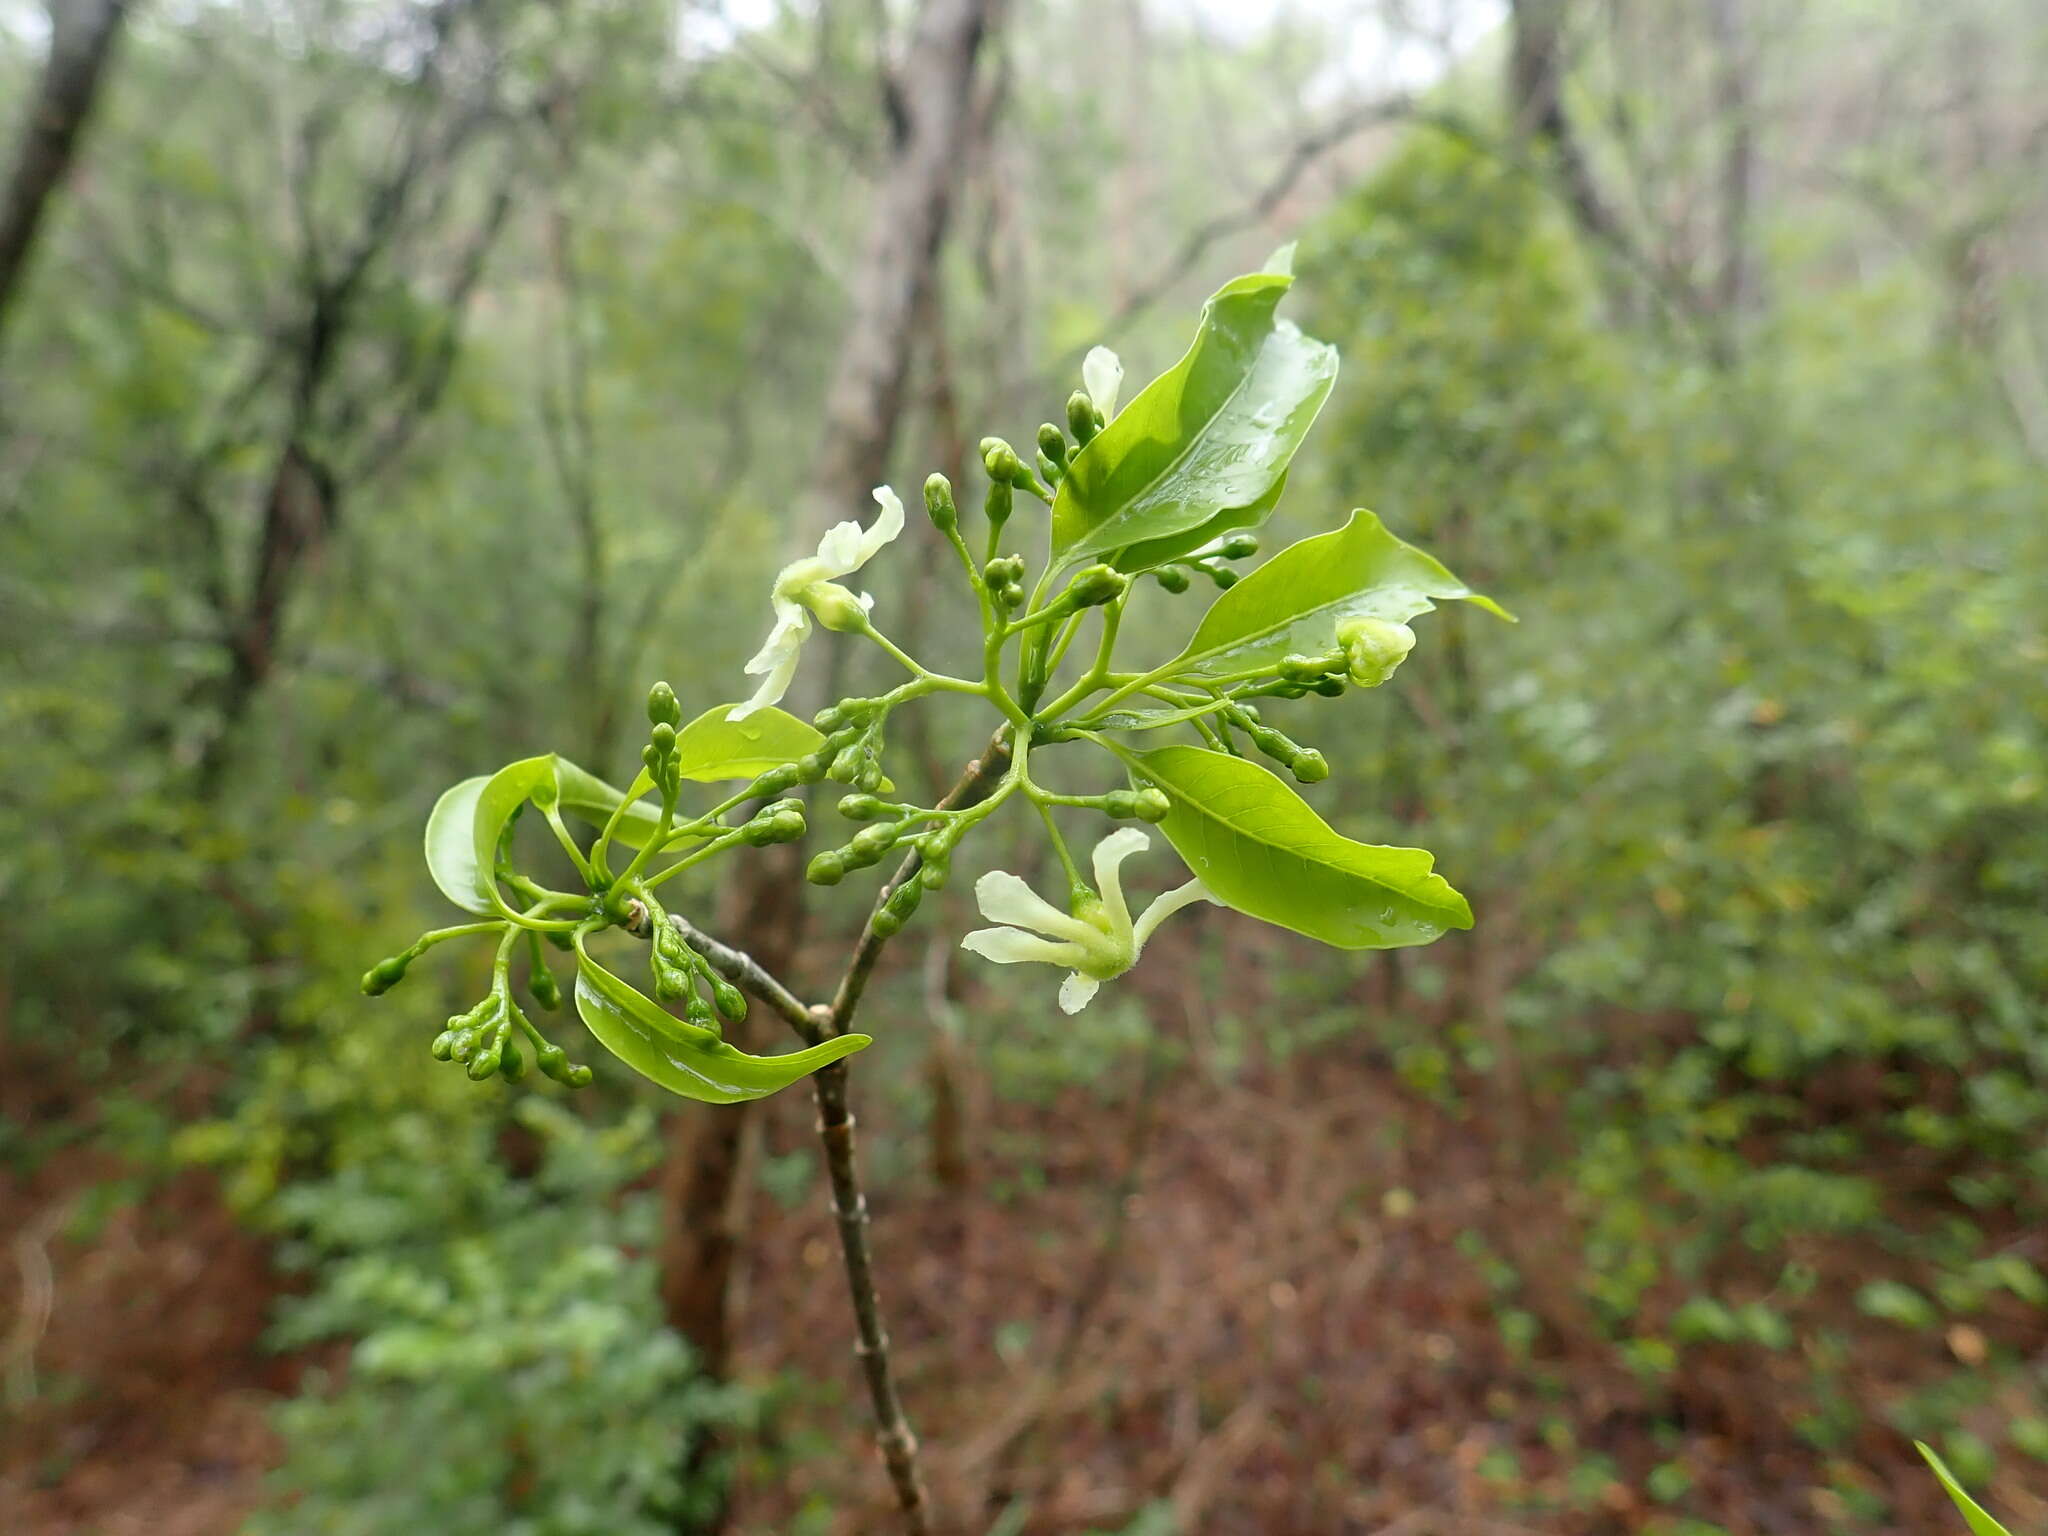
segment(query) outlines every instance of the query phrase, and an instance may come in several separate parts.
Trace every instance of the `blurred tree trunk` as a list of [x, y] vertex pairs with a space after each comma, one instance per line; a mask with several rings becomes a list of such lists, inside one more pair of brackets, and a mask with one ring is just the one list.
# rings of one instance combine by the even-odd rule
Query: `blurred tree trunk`
[[64, 177], [98, 95], [127, 6], [127, 0], [50, 0], [51, 41], [37, 96], [29, 110], [15, 164], [0, 205], [0, 335], [26, 270], [37, 232], [54, 191]]
[[1569, 207], [1584, 233], [1603, 243], [1612, 243], [1620, 236], [1566, 108], [1564, 89], [1569, 64], [1565, 34], [1571, 0], [1512, 0], [1508, 79], [1510, 108], [1517, 130], [1549, 152]]
[[[953, 208], [983, 46], [999, 20], [1002, 0], [924, 0], [900, 63], [880, 66], [878, 83], [890, 129], [888, 152], [851, 295], [851, 310], [825, 402], [825, 422], [794, 538], [807, 546], [833, 521], [870, 514], [869, 490], [883, 480], [902, 417], [920, 300], [931, 284]], [[661, 1270], [666, 1321], [695, 1348], [704, 1371], [723, 1377], [731, 1359], [730, 1277], [746, 1199], [742, 1152], [756, 1106], [736, 1104], [713, 1113], [679, 1113], [671, 1119]], [[794, 844], [764, 849], [737, 869], [721, 913], [721, 935], [749, 951], [773, 975], [794, 975], [804, 917], [801, 857]], [[717, 1445], [700, 1434], [686, 1450], [685, 1479], [699, 1481]], [[811, 698], [830, 690], [842, 647], [813, 658]], [[724, 1529], [730, 1512], [721, 1507], [688, 1523], [696, 1532]]]
[[1714, 102], [1723, 135], [1719, 192], [1719, 262], [1712, 288], [1716, 348], [1723, 364], [1732, 364], [1739, 355], [1742, 320], [1756, 298], [1750, 227], [1756, 173], [1755, 128], [1751, 86], [1752, 58], [1747, 44], [1740, 0], [1710, 0], [1706, 14], [1714, 38], [1715, 70]]

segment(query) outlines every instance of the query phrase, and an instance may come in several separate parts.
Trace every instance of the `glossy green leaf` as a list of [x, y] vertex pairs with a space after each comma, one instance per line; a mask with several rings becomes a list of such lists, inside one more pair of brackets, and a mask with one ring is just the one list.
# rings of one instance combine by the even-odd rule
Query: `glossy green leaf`
[[1433, 870], [1433, 856], [1425, 850], [1362, 844], [1339, 835], [1294, 791], [1266, 768], [1229, 754], [1177, 745], [1146, 752], [1118, 751], [1140, 776], [1164, 789], [1173, 806], [1160, 826], [1168, 841], [1220, 902], [1248, 915], [1288, 928], [1342, 949], [1387, 948], [1429, 943], [1450, 928], [1470, 928], [1473, 919], [1467, 901]]
[[1293, 278], [1263, 272], [1235, 279], [1209, 299], [1194, 344], [1177, 364], [1152, 382], [1073, 460], [1057, 491], [1053, 511], [1053, 549], [1056, 565], [1062, 566], [1201, 529], [1230, 509], [1254, 507], [1272, 491], [1327, 396], [1337, 371], [1336, 351], [1274, 315]]
[[606, 825], [622, 798], [632, 801], [614, 832], [614, 842], [636, 849], [645, 845], [658, 829], [660, 814], [659, 802], [641, 799], [652, 791], [652, 780], [643, 770], [635, 777], [627, 791], [623, 792], [564, 759], [556, 758], [560, 808], [563, 813], [599, 827]]
[[439, 797], [425, 825], [425, 859], [434, 882], [453, 903], [471, 912], [490, 915], [495, 909], [484, 891], [474, 851], [473, 830], [476, 805], [489, 776], [476, 776], [457, 783]]
[[472, 821], [472, 848], [478, 888], [493, 909], [503, 916], [514, 916], [513, 909], [505, 902], [493, 875], [500, 838], [513, 818], [536, 790], [556, 783], [556, 758], [550, 754], [517, 761], [499, 770], [484, 783], [476, 800]]
[[1374, 513], [1360, 509], [1340, 530], [1301, 541], [1285, 550], [1217, 598], [1169, 672], [1226, 676], [1271, 666], [1290, 653], [1325, 653], [1336, 643], [1336, 627], [1347, 618], [1370, 617], [1397, 623], [1433, 609], [1437, 598], [1464, 599], [1512, 622], [1512, 617], [1491, 600], [1471, 590], [1436, 559], [1388, 532]]
[[1961, 1513], [1974, 1536], [2010, 1536], [2005, 1527], [1992, 1517], [1974, 1501], [1955, 1479], [1941, 1458], [1926, 1443], [1915, 1441], [1916, 1446], [1946, 1490]]
[[733, 1103], [762, 1098], [792, 1084], [817, 1069], [859, 1051], [872, 1042], [866, 1034], [848, 1034], [804, 1050], [779, 1056], [755, 1057], [740, 1051], [712, 1031], [681, 1021], [594, 961], [578, 940], [577, 1011], [594, 1037], [611, 1053], [646, 1078], [680, 1096], [709, 1103]]
[[765, 708], [736, 723], [725, 718], [734, 704], [718, 705], [682, 727], [676, 738], [682, 779], [703, 782], [751, 779], [801, 758], [821, 746], [825, 736], [814, 727], [775, 707]]
[[1120, 552], [1112, 563], [1119, 569], [1128, 572], [1144, 571], [1176, 559], [1234, 531], [1258, 527], [1269, 518], [1285, 491], [1287, 476], [1284, 471], [1264, 496], [1248, 506], [1226, 510], [1196, 528], [1163, 538], [1148, 540]]

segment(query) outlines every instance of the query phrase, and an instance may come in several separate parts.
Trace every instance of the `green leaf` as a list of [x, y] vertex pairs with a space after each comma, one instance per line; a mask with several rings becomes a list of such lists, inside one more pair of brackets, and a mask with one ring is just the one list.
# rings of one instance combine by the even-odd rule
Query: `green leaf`
[[478, 888], [489, 904], [489, 908], [508, 918], [517, 915], [503, 898], [494, 875], [497, 851], [507, 825], [537, 789], [556, 784], [556, 758], [550, 754], [517, 761], [499, 770], [484, 783], [476, 799], [472, 822], [472, 850]]
[[1337, 625], [1348, 618], [1369, 617], [1397, 623], [1433, 609], [1437, 598], [1462, 598], [1512, 622], [1512, 617], [1485, 596], [1475, 593], [1433, 557], [1389, 533], [1374, 513], [1361, 509], [1338, 531], [1304, 540], [1286, 549], [1216, 599], [1181, 655], [1159, 675], [1197, 673], [1221, 677], [1269, 667], [1290, 653], [1318, 654], [1335, 645]]
[[723, 1040], [717, 1033], [679, 1020], [590, 958], [579, 934], [576, 1004], [583, 1022], [606, 1049], [644, 1077], [683, 1097], [710, 1103], [735, 1103], [765, 1097], [871, 1044], [871, 1036], [849, 1033], [798, 1052], [772, 1057], [749, 1056]]
[[659, 828], [660, 808], [657, 801], [642, 802], [642, 797], [652, 792], [652, 781], [643, 769], [624, 793], [565, 759], [556, 758], [560, 810], [601, 829], [608, 822], [615, 807], [624, 799], [633, 802], [620, 820], [613, 840], [638, 850]]
[[814, 752], [826, 738], [816, 728], [777, 708], [765, 708], [736, 723], [725, 718], [735, 704], [717, 705], [681, 728], [676, 739], [682, 779], [703, 782], [751, 779]]
[[1974, 1536], [2011, 1536], [2004, 1527], [1984, 1510], [1969, 1496], [1955, 1479], [1941, 1458], [1925, 1443], [1916, 1440], [1915, 1444], [1960, 1511]]
[[1257, 764], [1220, 752], [1178, 745], [1142, 752], [1114, 748], [1141, 776], [1162, 788], [1173, 802], [1160, 830], [1216, 899], [1236, 910], [1344, 949], [1385, 948], [1430, 943], [1448, 928], [1470, 928], [1473, 916], [1465, 899], [1432, 870], [1433, 856], [1424, 850], [1361, 844], [1339, 835], [1278, 777]]
[[1233, 531], [1260, 526], [1269, 518], [1284, 493], [1287, 477], [1284, 471], [1265, 495], [1250, 505], [1225, 511], [1192, 530], [1134, 545], [1118, 554], [1112, 564], [1124, 572], [1140, 572], [1172, 561]]
[[1285, 274], [1263, 273], [1237, 278], [1209, 299], [1193, 346], [1175, 366], [1144, 388], [1072, 462], [1058, 489], [1053, 510], [1053, 550], [1056, 568], [1202, 528], [1230, 509], [1254, 507], [1272, 491], [1327, 396], [1338, 368], [1335, 349], [1305, 336], [1291, 322], [1275, 321], [1275, 309], [1293, 281]]
[[489, 776], [476, 776], [457, 783], [439, 797], [425, 825], [425, 859], [434, 882], [453, 903], [471, 912], [490, 915], [495, 909], [484, 891], [474, 851], [473, 830], [476, 804]]

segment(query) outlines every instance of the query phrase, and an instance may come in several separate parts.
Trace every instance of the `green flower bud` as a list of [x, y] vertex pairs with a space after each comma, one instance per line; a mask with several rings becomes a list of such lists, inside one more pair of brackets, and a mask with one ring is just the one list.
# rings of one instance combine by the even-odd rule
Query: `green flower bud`
[[1138, 798], [1135, 791], [1120, 790], [1107, 793], [1102, 800], [1102, 810], [1108, 816], [1119, 819], [1132, 819], [1138, 815]]
[[868, 793], [851, 793], [841, 798], [835, 807], [841, 816], [854, 821], [873, 821], [889, 812], [889, 807], [876, 796]]
[[1338, 626], [1337, 639], [1343, 651], [1351, 681], [1361, 687], [1376, 687], [1389, 679], [1414, 646], [1417, 639], [1408, 625], [1368, 617], [1349, 619]]
[[1190, 578], [1186, 569], [1178, 566], [1164, 566], [1152, 571], [1153, 579], [1164, 589], [1171, 593], [1177, 594], [1186, 592], [1190, 585]]
[[466, 1063], [466, 1073], [472, 1081], [485, 1081], [499, 1071], [503, 1056], [503, 1046], [494, 1039], [490, 1044], [475, 1053]]
[[713, 1000], [717, 1010], [727, 1021], [736, 1023], [745, 1019], [747, 1012], [747, 1002], [743, 993], [727, 979], [714, 973], [711, 978], [711, 987]]
[[1041, 450], [1035, 456], [1039, 475], [1048, 487], [1056, 486], [1064, 476], [1064, 467], [1051, 459]]
[[1295, 652], [1284, 657], [1279, 666], [1279, 675], [1286, 681], [1312, 683], [1345, 665], [1342, 651], [1334, 651], [1318, 657]]
[[861, 744], [855, 743], [842, 748], [832, 759], [827, 776], [835, 782], [850, 783], [859, 776], [867, 755]]
[[1311, 691], [1322, 697], [1340, 697], [1346, 690], [1348, 685], [1347, 678], [1342, 674], [1329, 674], [1309, 685]]
[[928, 855], [918, 871], [918, 881], [928, 892], [942, 889], [948, 881], [950, 874], [950, 860], [946, 858], [933, 859]]
[[701, 1028], [717, 1031], [718, 1025], [711, 1006], [701, 995], [692, 990], [684, 1001], [683, 1015], [686, 1022]]
[[1101, 429], [1102, 424], [1091, 398], [1086, 392], [1077, 390], [1069, 398], [1067, 405], [1067, 417], [1070, 434], [1080, 446], [1085, 447]]
[[593, 1079], [593, 1071], [586, 1065], [577, 1064], [569, 1066], [557, 1079], [569, 1088], [578, 1089], [589, 1086]]
[[1297, 781], [1303, 783], [1320, 782], [1329, 776], [1330, 769], [1324, 756], [1317, 749], [1307, 748], [1298, 752], [1288, 764]]
[[509, 1037], [504, 1041], [498, 1072], [507, 1083], [517, 1083], [526, 1075], [526, 1063], [523, 1054], [519, 1049], [515, 1040]]
[[793, 765], [797, 771], [798, 783], [814, 783], [824, 778], [831, 760], [830, 755], [821, 749], [806, 755]]
[[868, 626], [867, 609], [853, 592], [836, 582], [819, 580], [804, 590], [802, 597], [805, 604], [824, 627], [835, 632], [859, 632]]
[[806, 870], [806, 878], [809, 882], [823, 886], [834, 886], [843, 879], [846, 872], [846, 862], [838, 850], [827, 850], [816, 855], [810, 860]]
[[857, 859], [863, 867], [873, 864], [894, 847], [900, 836], [898, 826], [878, 824], [865, 827], [850, 840], [845, 849], [850, 861]]
[[950, 533], [958, 527], [958, 512], [950, 483], [943, 474], [935, 472], [927, 478], [923, 488], [924, 501], [929, 519], [941, 532]]
[[1201, 567], [1219, 589], [1228, 590], [1240, 580], [1240, 573], [1226, 566], [1215, 565]]
[[903, 928], [905, 919], [886, 907], [873, 913], [869, 921], [869, 927], [876, 936], [884, 939], [894, 937]]
[[535, 1066], [546, 1076], [559, 1082], [568, 1065], [565, 1050], [551, 1042], [543, 1041], [535, 1047]]
[[455, 1046], [458, 1039], [459, 1031], [449, 1027], [436, 1036], [430, 1046], [430, 1052], [435, 1060], [446, 1061], [452, 1059]]
[[758, 793], [764, 795], [778, 795], [803, 781], [797, 764], [792, 763], [773, 769], [756, 779], [752, 787]]
[[983, 438], [982, 443], [982, 460], [984, 468], [991, 479], [1015, 486], [1024, 480], [1027, 472], [1015, 450], [1005, 441], [995, 438]]
[[676, 738], [675, 728], [666, 721], [653, 724], [650, 734], [650, 744], [664, 759], [674, 752]]
[[1156, 824], [1164, 819], [1171, 809], [1171, 801], [1164, 791], [1154, 786], [1149, 786], [1137, 792], [1136, 815], [1143, 821]]
[[669, 683], [665, 681], [658, 681], [650, 688], [646, 706], [648, 718], [651, 724], [665, 724], [673, 729], [682, 723], [682, 710], [677, 696]]
[[1077, 607], [1095, 606], [1112, 601], [1121, 596], [1130, 584], [1128, 578], [1107, 564], [1096, 564], [1085, 568], [1072, 580], [1066, 594]]
[[1255, 705], [1248, 703], [1241, 703], [1231, 706], [1230, 714], [1233, 719], [1257, 724], [1262, 718], [1261, 713]]
[[548, 1011], [558, 1011], [563, 1003], [563, 995], [557, 979], [549, 968], [535, 956], [530, 966], [528, 977], [528, 990], [537, 1005]]
[[843, 704], [834, 704], [821, 709], [814, 714], [812, 723], [818, 730], [829, 733], [847, 722], [848, 716]]
[[1242, 560], [1256, 554], [1259, 548], [1259, 541], [1255, 534], [1247, 532], [1239, 532], [1230, 535], [1220, 547], [1219, 552], [1222, 558], [1232, 560]]
[[643, 766], [654, 780], [658, 783], [662, 777], [663, 754], [651, 743], [643, 747], [641, 755]]
[[653, 955], [651, 968], [653, 973], [655, 997], [665, 1002], [679, 1001], [693, 992], [692, 979], [689, 970], [677, 964], [657, 950]]
[[481, 1039], [480, 1032], [471, 1026], [453, 1030], [448, 1059], [466, 1065], [476, 1053]]
[[1000, 528], [1011, 516], [1014, 500], [1014, 489], [1008, 480], [996, 480], [991, 483], [984, 501], [984, 514], [992, 526]]
[[363, 993], [370, 996], [378, 996], [388, 991], [403, 978], [413, 956], [408, 952], [386, 958], [378, 962], [362, 977], [360, 985]]
[[914, 914], [926, 890], [918, 878], [905, 881], [892, 890], [882, 909], [882, 913], [894, 917], [899, 924], [906, 923]]
[[1065, 435], [1056, 424], [1046, 423], [1038, 428], [1037, 441], [1040, 452], [1054, 465], [1063, 470], [1068, 461], [1068, 444]]

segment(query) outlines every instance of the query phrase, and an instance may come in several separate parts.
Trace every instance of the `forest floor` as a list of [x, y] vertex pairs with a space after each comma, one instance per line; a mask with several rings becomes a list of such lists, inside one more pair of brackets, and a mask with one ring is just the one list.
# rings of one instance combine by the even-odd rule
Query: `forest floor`
[[[1334, 1046], [1250, 1071], [1206, 1071], [1199, 1031], [1181, 1031], [1182, 1064], [1149, 1082], [1134, 1113], [1105, 1114], [1078, 1088], [1030, 1105], [970, 1092], [961, 1124], [967, 1162], [944, 1181], [919, 1168], [926, 1151], [870, 1121], [869, 1160], [903, 1170], [874, 1199], [875, 1232], [903, 1382], [946, 1530], [1115, 1531], [1162, 1505], [1184, 1536], [1614, 1536], [1658, 1529], [1657, 1468], [1680, 1467], [1689, 1507], [1732, 1536], [1947, 1532], [1952, 1521], [1902, 1439], [1873, 1424], [1829, 1460], [1794, 1436], [1783, 1401], [1805, 1369], [1796, 1353], [1692, 1351], [1655, 1401], [1599, 1335], [1580, 1298], [1581, 1233], [1562, 1192], [1515, 1176], [1513, 1115], [1448, 1115], [1419, 1098], [1385, 1062]], [[196, 1171], [96, 1216], [90, 1206], [122, 1173], [82, 1144], [46, 1160], [31, 1178], [0, 1176], [0, 1227], [12, 1240], [0, 1277], [5, 1434], [0, 1449], [0, 1525], [12, 1536], [226, 1536], [255, 1501], [277, 1450], [265, 1414], [306, 1363], [267, 1352], [260, 1338], [285, 1280]], [[801, 1508], [833, 1508], [849, 1534], [891, 1530], [886, 1484], [867, 1446], [830, 1225], [818, 1200], [786, 1208], [762, 1194], [740, 1287], [743, 1374], [763, 1382], [804, 1380], [768, 1428], [783, 1454], [741, 1467], [736, 1529], [761, 1536], [789, 1531]], [[1924, 1369], [1851, 1312], [1853, 1383], [1879, 1401]], [[787, 1094], [763, 1120], [766, 1152], [787, 1155], [807, 1144], [807, 1104]], [[1858, 1487], [1889, 1501], [1890, 1520], [1858, 1521], [1846, 1500]], [[1512, 1348], [1499, 1321], [1508, 1305], [1534, 1319], [1527, 1351]], [[2011, 1508], [2017, 1530], [2048, 1528], [2047, 1505]], [[1163, 974], [1154, 1016], [1179, 1013]]]

